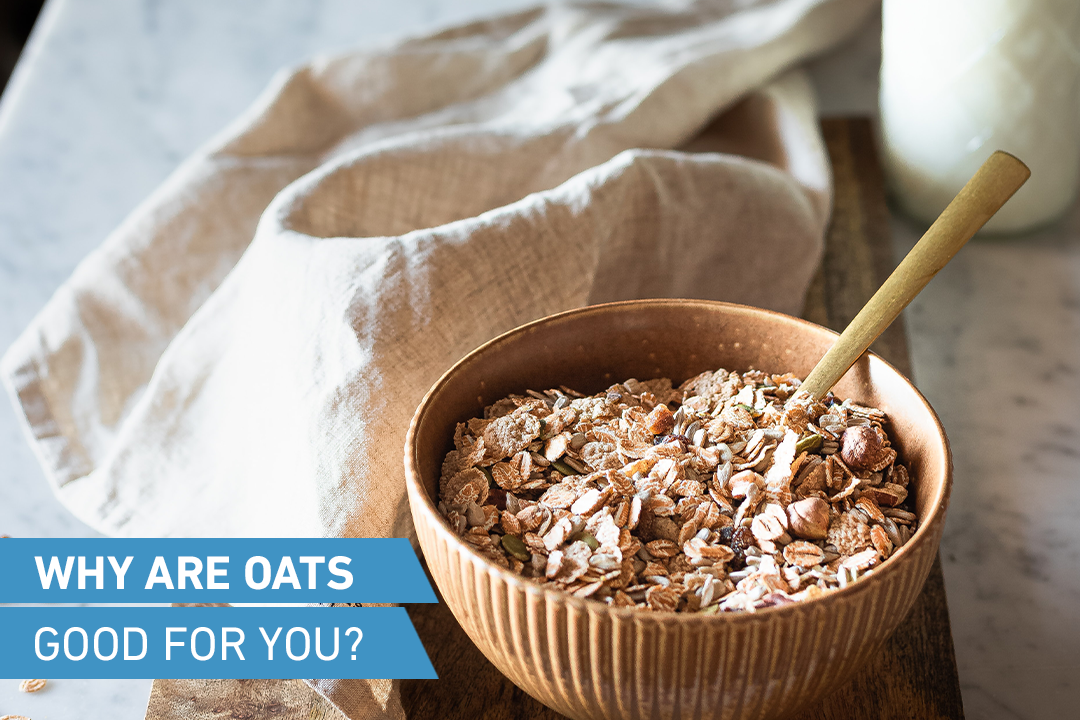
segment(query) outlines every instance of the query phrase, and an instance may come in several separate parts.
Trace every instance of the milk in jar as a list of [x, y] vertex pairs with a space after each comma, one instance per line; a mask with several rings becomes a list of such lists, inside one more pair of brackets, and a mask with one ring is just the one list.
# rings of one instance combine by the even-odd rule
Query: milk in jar
[[932, 221], [995, 149], [1015, 154], [1031, 168], [1031, 178], [986, 226], [989, 232], [1019, 232], [1058, 218], [1077, 198], [1080, 175], [1080, 0], [884, 0], [880, 103], [882, 139], [891, 188], [906, 211], [923, 221]]

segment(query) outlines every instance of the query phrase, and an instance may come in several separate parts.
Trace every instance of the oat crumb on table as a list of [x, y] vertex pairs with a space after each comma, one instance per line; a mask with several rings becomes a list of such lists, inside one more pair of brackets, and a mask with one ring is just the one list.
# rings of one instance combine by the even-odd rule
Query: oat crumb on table
[[41, 679], [31, 679], [29, 680], [24, 680], [20, 683], [19, 688], [20, 691], [26, 693], [33, 693], [41, 690], [47, 685], [47, 680]]
[[913, 535], [918, 519], [907, 508], [909, 475], [887, 437], [885, 412], [828, 396], [814, 403], [798, 391], [801, 381], [793, 376], [719, 370], [698, 375], [674, 389], [670, 380], [627, 380], [589, 398], [566, 387], [505, 398], [485, 408], [484, 416], [459, 424], [441, 472], [439, 509], [452, 528], [472, 548], [495, 563], [542, 584], [613, 605], [658, 611], [747, 611], [817, 597], [870, 573]]

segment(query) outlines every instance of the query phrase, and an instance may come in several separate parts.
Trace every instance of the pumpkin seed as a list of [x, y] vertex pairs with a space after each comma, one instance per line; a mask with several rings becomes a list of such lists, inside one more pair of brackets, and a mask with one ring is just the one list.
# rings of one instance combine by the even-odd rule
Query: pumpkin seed
[[580, 475], [580, 473], [570, 466], [562, 459], [550, 462], [552, 467], [564, 476]]
[[503, 535], [501, 541], [502, 546], [510, 555], [523, 562], [529, 562], [532, 556], [527, 547], [521, 539], [512, 535]]

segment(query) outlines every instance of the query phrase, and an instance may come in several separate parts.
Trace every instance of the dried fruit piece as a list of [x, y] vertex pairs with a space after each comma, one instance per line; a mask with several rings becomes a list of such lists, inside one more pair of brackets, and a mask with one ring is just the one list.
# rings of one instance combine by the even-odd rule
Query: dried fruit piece
[[[755, 539], [752, 533], [748, 528], [740, 527], [732, 532], [729, 544], [734, 553], [733, 564], [740, 568], [746, 564], [746, 551], [751, 548], [757, 546]], [[720, 539], [723, 540], [723, 534]]]
[[647, 418], [647, 428], [649, 433], [653, 435], [665, 435], [671, 432], [675, 426], [675, 421], [673, 415], [666, 405], [661, 404], [655, 407], [649, 414]]
[[507, 509], [507, 492], [500, 488], [489, 488], [488, 496], [487, 500], [499, 510], [502, 511]]

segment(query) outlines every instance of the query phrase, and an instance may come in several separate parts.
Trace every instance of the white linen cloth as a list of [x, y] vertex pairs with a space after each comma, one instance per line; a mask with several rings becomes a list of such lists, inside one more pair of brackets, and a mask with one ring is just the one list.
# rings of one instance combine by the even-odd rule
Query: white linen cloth
[[[0, 369], [51, 484], [73, 513], [106, 534], [135, 536], [409, 536], [401, 454], [409, 417], [431, 383], [463, 354], [497, 334], [544, 315], [591, 303], [647, 296], [721, 298], [797, 314], [820, 253], [830, 202], [829, 172], [807, 80], [789, 68], [838, 42], [865, 19], [874, 0], [703, 0], [647, 7], [590, 2], [559, 4], [477, 22], [375, 51], [320, 58], [280, 76], [251, 110], [184, 164], [82, 263], [3, 358]], [[402, 715], [393, 683], [349, 681], [320, 687], [353, 718]]]

